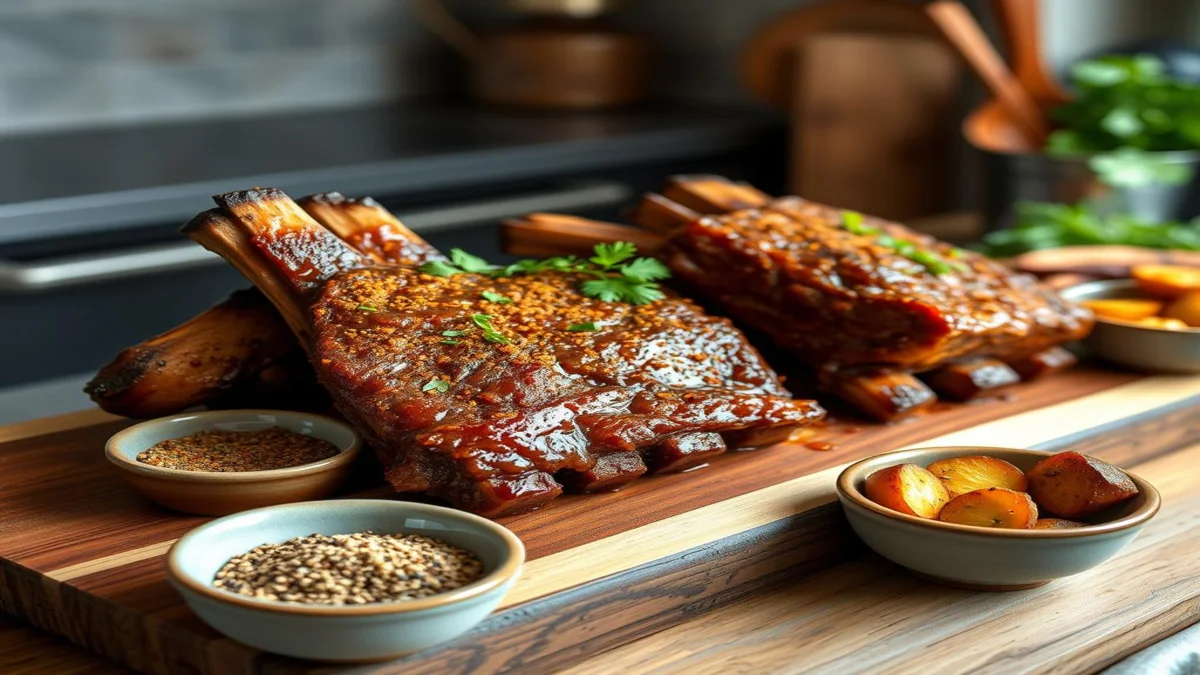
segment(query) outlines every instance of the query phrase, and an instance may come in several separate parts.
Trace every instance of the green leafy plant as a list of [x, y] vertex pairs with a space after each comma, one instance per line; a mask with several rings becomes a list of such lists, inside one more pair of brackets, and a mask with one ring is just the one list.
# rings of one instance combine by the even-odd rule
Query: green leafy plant
[[979, 250], [993, 257], [1009, 257], [1033, 250], [1079, 245], [1128, 245], [1159, 249], [1200, 250], [1200, 220], [1183, 223], [1149, 223], [1130, 215], [1120, 214], [1101, 216], [1086, 204], [1069, 205], [1037, 202], [1024, 202], [1018, 205], [1016, 224], [1011, 228], [992, 232], [985, 236]]
[[[450, 261], [432, 261], [421, 265], [420, 271], [431, 275], [447, 277], [463, 273], [475, 273], [496, 277], [547, 272], [580, 273], [596, 277], [583, 282], [580, 289], [583, 294], [607, 302], [625, 302], [640, 306], [666, 297], [657, 281], [670, 278], [670, 271], [660, 262], [652, 258], [636, 258], [637, 246], [628, 242], [616, 242], [609, 244], [597, 244], [593, 250], [594, 255], [584, 261], [572, 255], [540, 260], [523, 260], [505, 267], [491, 265], [482, 259], [457, 249], [452, 249]], [[483, 297], [492, 302], [503, 302], [511, 299], [485, 290]]]

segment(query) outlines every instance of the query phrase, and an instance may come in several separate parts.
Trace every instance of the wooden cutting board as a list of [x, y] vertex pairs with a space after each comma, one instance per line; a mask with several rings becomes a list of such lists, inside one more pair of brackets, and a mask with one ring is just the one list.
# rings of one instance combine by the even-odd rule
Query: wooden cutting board
[[[563, 497], [544, 509], [502, 521], [525, 541], [530, 558], [522, 579], [494, 617], [458, 641], [396, 662], [350, 668], [356, 673], [467, 673], [483, 671], [548, 672], [707, 613], [763, 588], [832, 567], [862, 552], [833, 502], [833, 481], [840, 467], [851, 460], [910, 445], [1005, 445], [1054, 449], [1073, 447], [1129, 466], [1188, 444], [1200, 433], [1200, 377], [1145, 377], [1093, 369], [1081, 369], [1015, 389], [1012, 399], [948, 407], [915, 421], [891, 426], [832, 424], [822, 435], [835, 446], [824, 453], [793, 445], [725, 455], [701, 471], [643, 479], [615, 494]], [[94, 415], [1, 431], [0, 458], [0, 609], [145, 673], [334, 673], [340, 670], [263, 654], [212, 632], [190, 613], [164, 579], [162, 556], [175, 538], [207, 519], [175, 514], [149, 504], [117, 479], [103, 459], [102, 444], [124, 421], [94, 423]], [[1114, 609], [1113, 620], [1130, 627], [1177, 610], [1179, 597], [1163, 592], [1125, 615]], [[386, 489], [372, 488], [365, 494], [388, 498]]]

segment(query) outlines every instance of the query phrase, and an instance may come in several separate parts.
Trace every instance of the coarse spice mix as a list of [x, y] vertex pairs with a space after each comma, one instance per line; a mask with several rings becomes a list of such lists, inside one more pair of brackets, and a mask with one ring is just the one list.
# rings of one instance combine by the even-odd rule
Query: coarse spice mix
[[326, 459], [339, 453], [339, 448], [326, 440], [297, 433], [277, 427], [253, 431], [204, 430], [184, 437], [162, 441], [136, 455], [137, 462], [164, 468], [188, 471], [221, 472], [239, 472], [273, 470], [302, 465]]
[[215, 574], [214, 585], [218, 588], [252, 598], [307, 604], [352, 605], [408, 601], [450, 591], [475, 581], [483, 575], [483, 565], [473, 553], [436, 539], [414, 534], [379, 534], [368, 532], [332, 535], [314, 534], [275, 544], [264, 544], [230, 560]]

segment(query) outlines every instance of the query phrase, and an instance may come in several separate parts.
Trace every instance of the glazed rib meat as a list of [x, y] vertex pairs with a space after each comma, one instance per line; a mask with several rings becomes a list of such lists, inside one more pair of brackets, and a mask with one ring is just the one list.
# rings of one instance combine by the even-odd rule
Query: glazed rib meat
[[[100, 407], [109, 412], [139, 419], [172, 414], [197, 405], [249, 405], [253, 407], [305, 407], [324, 399], [303, 351], [273, 305], [259, 292], [253, 289], [234, 292], [229, 298], [182, 325], [122, 351], [91, 380], [85, 390]], [[372, 199], [352, 199], [335, 192], [306, 197], [297, 202], [319, 223], [374, 260], [399, 264], [417, 264], [442, 257], [434, 248], [404, 226], [389, 212]]]
[[299, 338], [340, 412], [362, 432], [385, 465], [387, 480], [399, 491], [422, 491], [448, 500], [458, 507], [493, 516], [533, 509], [560, 494], [563, 485], [588, 489], [611, 487], [649, 470], [682, 470], [734, 445], [763, 445], [821, 418], [823, 411], [812, 401], [793, 400], [770, 369], [728, 320], [709, 316], [692, 303], [674, 296], [641, 306], [586, 297], [578, 290], [583, 275], [551, 272], [500, 277], [466, 273], [438, 277], [409, 267], [380, 264], [352, 249], [315, 222], [278, 190], [255, 190], [218, 196], [219, 209], [197, 217], [185, 229], [194, 239], [227, 258], [266, 294]]
[[[660, 195], [648, 195], [633, 217], [644, 229], [659, 234], [657, 254], [687, 291], [816, 370], [823, 385], [874, 416], [889, 419], [929, 405], [936, 397], [913, 373], [926, 373], [926, 381], [945, 396], [962, 399], [997, 391], [1027, 375], [1058, 369], [1074, 362], [1058, 345], [1085, 336], [1093, 320], [1087, 311], [1066, 302], [1034, 280], [975, 253], [962, 250], [896, 224], [796, 198], [772, 199], [753, 188], [716, 177], [679, 177]], [[607, 223], [589, 240], [584, 226], [541, 214], [507, 226], [510, 244], [533, 243], [551, 251], [550, 239], [562, 242], [561, 253], [575, 245], [624, 236]]]

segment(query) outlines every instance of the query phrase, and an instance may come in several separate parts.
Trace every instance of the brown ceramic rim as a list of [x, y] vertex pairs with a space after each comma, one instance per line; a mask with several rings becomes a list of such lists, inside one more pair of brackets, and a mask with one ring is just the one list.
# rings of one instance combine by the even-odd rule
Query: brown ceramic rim
[[[167, 554], [167, 573], [170, 580], [212, 600], [259, 611], [308, 616], [368, 616], [417, 612], [447, 606], [481, 596], [505, 584], [519, 573], [524, 561], [525, 553], [523, 544], [517, 536], [506, 528], [486, 518], [450, 508], [411, 502], [393, 502], [381, 500], [336, 500], [331, 502], [310, 502], [272, 506], [245, 511], [218, 519], [190, 531], [173, 544]], [[191, 540], [203, 536], [204, 532], [220, 520], [275, 510], [292, 509], [327, 509], [331, 504], [346, 505], [371, 505], [390, 504], [411, 514], [430, 514], [466, 522], [477, 529], [489, 532], [503, 542], [506, 553], [500, 565], [481, 579], [451, 591], [410, 601], [334, 606], [312, 605], [255, 599], [218, 589], [184, 574], [179, 567], [180, 549]]]
[[[348, 425], [327, 416], [291, 411], [260, 409], [235, 409], [178, 414], [145, 421], [126, 428], [111, 436], [105, 445], [107, 458], [121, 469], [152, 477], [189, 482], [253, 482], [296, 477], [324, 472], [351, 462], [359, 454], [362, 444], [359, 434]], [[339, 427], [349, 433], [352, 439], [350, 444], [339, 448], [339, 452], [333, 456], [314, 462], [279, 469], [231, 472], [192, 471], [159, 467], [139, 462], [115, 451], [123, 442], [137, 430], [187, 419], [212, 419], [214, 425], [225, 419], [231, 419], [243, 415], [269, 415], [304, 420], [317, 420], [329, 425]], [[331, 439], [319, 434], [313, 435], [333, 443]]]
[[1042, 530], [993, 529], [944, 522], [901, 513], [875, 503], [867, 498], [856, 488], [855, 483], [866, 467], [878, 465], [880, 469], [909, 462], [914, 458], [930, 453], [957, 452], [963, 455], [986, 455], [990, 451], [1024, 454], [1040, 457], [1052, 456], [1055, 452], [1015, 448], [976, 446], [945, 446], [941, 447], [927, 447], [896, 451], [873, 456], [853, 463], [840, 473], [836, 485], [838, 493], [860, 507], [895, 520], [926, 528], [984, 537], [1049, 539], [1065, 539], [1110, 533], [1142, 525], [1157, 513], [1161, 505], [1161, 499], [1157, 490], [1145, 480], [1130, 472], [1124, 470], [1145, 497], [1145, 503], [1135, 511], [1124, 517], [1105, 523], [1061, 530], [1046, 529]]

